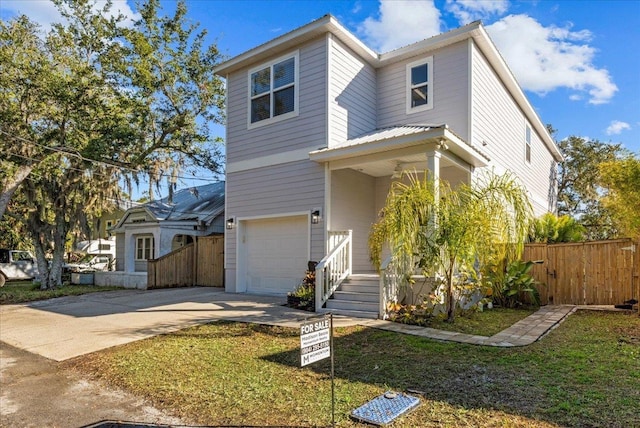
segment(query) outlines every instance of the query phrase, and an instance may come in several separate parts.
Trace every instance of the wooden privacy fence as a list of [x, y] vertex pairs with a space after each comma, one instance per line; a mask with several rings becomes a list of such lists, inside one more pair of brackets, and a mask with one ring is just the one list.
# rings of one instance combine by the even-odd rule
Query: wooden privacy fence
[[224, 286], [224, 236], [209, 236], [207, 237], [198, 237], [195, 241], [157, 259], [148, 261], [147, 284], [147, 289], [193, 286], [209, 286], [220, 287]]
[[556, 244], [526, 244], [522, 260], [543, 261], [534, 265], [531, 274], [540, 283], [538, 287], [542, 304], [607, 305], [621, 304], [631, 299], [640, 299], [640, 241], [629, 239]]

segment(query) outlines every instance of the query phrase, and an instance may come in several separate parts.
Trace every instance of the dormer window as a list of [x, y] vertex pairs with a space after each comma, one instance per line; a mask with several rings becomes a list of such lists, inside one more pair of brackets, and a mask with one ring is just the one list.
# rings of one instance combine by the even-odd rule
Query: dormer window
[[297, 115], [297, 100], [298, 52], [288, 57], [282, 57], [269, 63], [253, 69], [249, 73], [249, 127], [273, 122]]
[[414, 113], [420, 111], [433, 109], [433, 56], [428, 58], [413, 62], [407, 65], [406, 70], [407, 106], [407, 114]]

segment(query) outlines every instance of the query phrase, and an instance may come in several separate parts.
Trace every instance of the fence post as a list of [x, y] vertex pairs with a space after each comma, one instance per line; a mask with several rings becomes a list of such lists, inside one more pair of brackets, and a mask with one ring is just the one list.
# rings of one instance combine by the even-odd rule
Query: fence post
[[199, 240], [197, 236], [195, 236], [194, 239], [193, 253], [192, 254], [193, 259], [192, 278], [192, 282], [191, 286], [193, 286], [197, 285], [198, 281], [198, 248], [200, 244]]

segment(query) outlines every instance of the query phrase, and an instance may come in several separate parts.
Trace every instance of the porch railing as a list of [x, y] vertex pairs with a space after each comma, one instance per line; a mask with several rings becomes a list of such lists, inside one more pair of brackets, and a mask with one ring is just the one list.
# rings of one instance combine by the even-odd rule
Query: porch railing
[[346, 231], [330, 231], [328, 242], [328, 253], [316, 266], [316, 280], [315, 309], [318, 313], [323, 306], [339, 286], [352, 272], [352, 230]]
[[403, 270], [391, 255], [382, 263], [380, 271], [379, 294], [379, 319], [387, 319], [387, 307], [389, 303], [396, 303], [402, 286], [406, 284], [406, 272], [404, 268]]

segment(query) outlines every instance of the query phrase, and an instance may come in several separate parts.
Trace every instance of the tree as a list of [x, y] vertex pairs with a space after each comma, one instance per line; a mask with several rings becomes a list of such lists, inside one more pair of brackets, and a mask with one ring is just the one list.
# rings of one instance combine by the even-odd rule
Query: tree
[[603, 206], [602, 201], [603, 188], [599, 186], [600, 180], [598, 164], [613, 161], [625, 155], [626, 151], [620, 144], [610, 144], [575, 136], [571, 136], [557, 143], [566, 158], [560, 163], [558, 179], [558, 216], [569, 215], [586, 228], [586, 238], [591, 240], [612, 238], [618, 234], [618, 230], [607, 207]]
[[0, 76], [0, 150], [3, 154], [0, 160], [0, 182], [2, 186], [0, 197], [0, 217], [1, 219], [12, 197], [22, 182], [31, 172], [43, 155], [39, 147], [33, 144], [26, 144], [27, 141], [37, 141], [39, 132], [42, 132], [44, 113], [50, 108], [45, 96], [48, 80], [55, 70], [46, 53], [46, 46], [43, 40], [37, 37], [38, 27], [23, 16], [9, 21], [0, 21], [0, 62], [2, 69]]
[[[68, 232], [99, 211], [107, 201], [120, 195], [119, 182], [121, 178], [136, 182], [142, 174], [150, 174], [152, 182], [176, 174], [179, 169], [192, 166], [203, 167], [219, 172], [221, 156], [214, 137], [209, 133], [209, 123], [222, 121], [223, 85], [212, 69], [221, 58], [215, 46], [204, 49], [204, 32], [196, 33], [197, 26], [185, 23], [185, 3], [179, 2], [174, 17], [158, 17], [159, 1], [151, 0], [141, 6], [141, 19], [131, 28], [121, 28], [122, 17], [107, 17], [111, 5], [108, 1], [102, 10], [96, 10], [90, 0], [55, 0], [67, 23], [57, 25], [45, 38], [26, 17], [20, 17], [0, 26], [0, 66], [4, 69], [0, 102], [3, 109], [0, 125], [3, 147], [7, 152], [2, 178], [2, 195], [8, 202], [17, 189], [23, 193], [22, 203], [12, 204], [12, 216], [17, 219], [24, 218], [32, 235], [42, 277], [42, 288], [54, 287], [59, 284], [66, 237]], [[53, 251], [51, 268], [44, 257]], [[16, 48], [24, 42], [24, 49]]]
[[602, 204], [611, 214], [622, 236], [640, 237], [640, 158], [633, 156], [625, 157], [627, 158], [600, 163], [598, 167], [601, 185], [605, 188], [605, 193], [602, 199]]
[[499, 176], [491, 174], [479, 177], [475, 185], [461, 184], [453, 189], [444, 181], [436, 184], [426, 176], [422, 179], [415, 174], [407, 174], [407, 182], [393, 181], [381, 218], [374, 226], [371, 233], [369, 243], [372, 260], [379, 268], [383, 244], [388, 244], [395, 262], [402, 266], [405, 274], [410, 274], [416, 268], [431, 276], [443, 275], [446, 294], [447, 318], [452, 323], [455, 316], [454, 287], [457, 275], [490, 265], [506, 257], [515, 258], [521, 253], [529, 228], [532, 217], [532, 209], [524, 188], [510, 175]]

